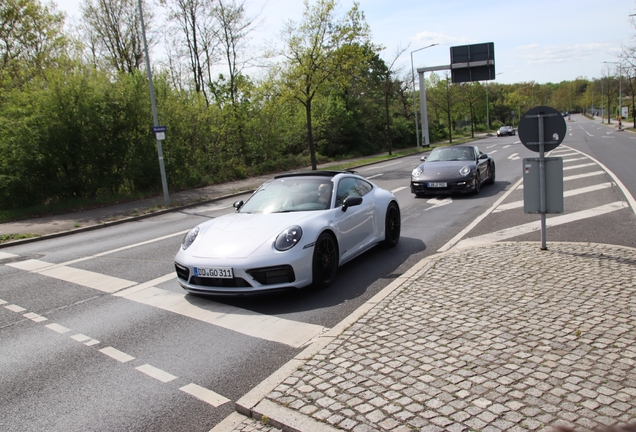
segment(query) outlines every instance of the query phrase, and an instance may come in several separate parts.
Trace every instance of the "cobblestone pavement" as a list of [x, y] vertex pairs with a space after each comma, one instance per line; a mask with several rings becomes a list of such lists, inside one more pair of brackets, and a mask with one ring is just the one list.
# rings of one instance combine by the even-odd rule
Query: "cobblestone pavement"
[[240, 415], [213, 430], [252, 431], [289, 430], [308, 431], [507, 431], [550, 430], [553, 426], [568, 425], [584, 432], [599, 427], [636, 422], [636, 249], [607, 245], [572, 243], [553, 243], [543, 252], [536, 243], [498, 243], [465, 250], [455, 250], [427, 258], [379, 294], [366, 309], [309, 348], [263, 385], [237, 403], [237, 411], [254, 418]]

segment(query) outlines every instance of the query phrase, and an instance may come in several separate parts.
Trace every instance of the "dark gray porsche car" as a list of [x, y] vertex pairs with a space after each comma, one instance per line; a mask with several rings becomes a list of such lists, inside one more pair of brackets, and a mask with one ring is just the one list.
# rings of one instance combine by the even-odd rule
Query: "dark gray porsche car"
[[411, 192], [418, 196], [423, 196], [427, 194], [479, 193], [482, 184], [493, 184], [495, 180], [495, 162], [491, 157], [481, 151], [475, 146], [455, 146], [451, 147], [439, 147], [434, 149], [428, 157], [421, 157], [422, 163], [413, 170], [411, 178]]

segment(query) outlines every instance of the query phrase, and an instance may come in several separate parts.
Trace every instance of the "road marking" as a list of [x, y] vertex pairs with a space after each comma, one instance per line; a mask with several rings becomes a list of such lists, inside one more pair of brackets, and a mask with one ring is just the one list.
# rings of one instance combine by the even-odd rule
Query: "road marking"
[[98, 351], [122, 363], [125, 363], [129, 361], [134, 360], [134, 357], [131, 356], [116, 349], [112, 347], [108, 347], [101, 349]]
[[0, 260], [1, 260], [18, 257], [18, 255], [8, 253], [4, 252], [0, 252]]
[[189, 384], [185, 386], [180, 388], [180, 390], [185, 392], [215, 407], [222, 405], [230, 401], [230, 400], [212, 391], [202, 387], [195, 384]]
[[508, 158], [510, 160], [518, 160], [521, 158], [517, 155], [519, 155], [519, 153], [515, 153], [511, 154]]
[[[565, 191], [563, 195], [565, 197], [569, 197], [591, 192], [608, 188], [613, 187], [614, 183], [608, 182], [592, 186], [573, 190]], [[496, 213], [508, 210], [524, 207], [524, 201], [524, 200], [503, 204], [493, 211], [493, 213]]]
[[394, 194], [402, 190], [407, 189], [407, 187], [405, 186], [401, 187], [400, 187], [391, 191]]
[[26, 311], [26, 309], [16, 305], [12, 304], [10, 305], [5, 306], [5, 308], [14, 312], [19, 313], [25, 311]]
[[402, 163], [402, 161], [396, 161], [398, 162], [389, 163], [384, 165], [378, 166], [372, 166], [365, 168], [360, 169], [359, 171], [366, 171], [376, 169], [381, 169], [394, 165]]
[[510, 145], [506, 145], [502, 147], [504, 149], [508, 148], [512, 145], [508, 144]]
[[381, 173], [371, 176], [365, 177], [368, 179], [372, 179], [383, 175], [383, 173]]
[[588, 164], [583, 164], [572, 166], [564, 167], [563, 169], [564, 171], [568, 170], [577, 169], [583, 168], [591, 166], [596, 166], [596, 164], [594, 163], [586, 163]]
[[65, 327], [55, 323], [54, 323], [44, 326], [58, 333], [63, 334], [71, 331], [71, 330]]
[[619, 188], [623, 193], [627, 200], [633, 212], [636, 214], [636, 201], [630, 192], [616, 176], [615, 174], [599, 161], [583, 152], [572, 149], [580, 154], [584, 155], [597, 164], [610, 176]]
[[450, 197], [446, 197], [448, 198], [441, 199], [437, 198], [429, 199], [427, 203], [432, 205], [432, 207], [427, 208], [425, 211], [451, 204], [452, 202], [452, 198]]
[[30, 313], [23, 314], [23, 316], [37, 323], [45, 321], [49, 320], [48, 319], [35, 313], [29, 312]]
[[[604, 171], [593, 171], [595, 172], [586, 173], [577, 175], [569, 176], [563, 178], [563, 181], [570, 181], [594, 176], [606, 174], [606, 172]], [[523, 189], [523, 185], [519, 185], [518, 189]]]
[[261, 314], [247, 310], [180, 293], [176, 293], [150, 286], [140, 290], [131, 289], [116, 295], [139, 303], [155, 307], [195, 319], [253, 337], [285, 344], [297, 348], [301, 347], [320, 334], [328, 329], [322, 326], [283, 319], [274, 316]]
[[49, 263], [36, 260], [26, 260], [26, 261], [8, 264], [16, 268], [33, 272], [112, 294], [116, 296], [199, 320], [250, 336], [281, 343], [299, 348], [327, 329], [321, 326], [283, 319], [221, 304], [195, 297], [160, 289], [154, 286], [176, 278], [176, 273], [172, 272], [156, 279], [140, 284], [136, 282], [64, 266], [51, 268]]
[[177, 378], [177, 377], [169, 373], [148, 364], [146, 364], [135, 368], [139, 371], [143, 373], [164, 383], [169, 382]]
[[584, 157], [579, 157], [581, 158], [565, 159], [563, 161], [564, 163], [568, 163], [583, 160], [588, 160], [588, 158]]
[[[471, 247], [486, 243], [491, 243], [505, 240], [537, 231], [541, 230], [541, 220], [528, 223], [479, 236], [460, 241], [457, 245], [458, 248]], [[620, 201], [601, 206], [565, 215], [550, 218], [546, 220], [546, 227], [548, 228], [598, 216], [627, 208], [628, 204], [622, 201]]]
[[77, 334], [73, 336], [70, 338], [81, 343], [83, 343], [88, 346], [91, 346], [99, 343], [100, 342], [88, 336], [81, 334]]
[[487, 210], [448, 242], [437, 251], [442, 252], [446, 251], [450, 249], [478, 224], [491, 213], [495, 209], [514, 191], [522, 184], [523, 178], [520, 178], [515, 184]]
[[6, 265], [15, 268], [40, 274], [60, 280], [99, 290], [99, 291], [110, 293], [138, 284], [134, 282], [122, 279], [85, 270], [64, 266], [53, 266], [49, 263], [37, 260], [27, 260], [21, 262], [11, 263]]

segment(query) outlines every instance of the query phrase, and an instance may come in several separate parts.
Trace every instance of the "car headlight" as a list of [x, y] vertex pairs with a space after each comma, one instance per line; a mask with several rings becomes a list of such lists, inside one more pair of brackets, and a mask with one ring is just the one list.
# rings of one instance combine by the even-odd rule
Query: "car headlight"
[[460, 175], [464, 176], [468, 176], [471, 172], [471, 166], [469, 165], [467, 165], [463, 167], [459, 170]]
[[195, 240], [198, 235], [199, 231], [199, 226], [196, 226], [187, 233], [184, 237], [181, 246], [183, 250], [186, 250]]
[[302, 230], [300, 226], [291, 226], [279, 234], [276, 239], [275, 244], [275, 248], [279, 251], [285, 251], [290, 249], [298, 243], [302, 237]]
[[412, 177], [418, 177], [422, 175], [423, 171], [418, 167], [412, 171]]

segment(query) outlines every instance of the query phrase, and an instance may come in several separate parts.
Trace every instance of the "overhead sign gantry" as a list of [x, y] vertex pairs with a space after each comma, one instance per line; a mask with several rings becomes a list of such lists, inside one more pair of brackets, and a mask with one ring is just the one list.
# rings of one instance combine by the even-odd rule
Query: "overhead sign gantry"
[[434, 71], [451, 70], [451, 79], [453, 83], [469, 82], [476, 81], [493, 80], [495, 76], [494, 42], [451, 47], [450, 52], [451, 64], [439, 66], [420, 68], [417, 69], [420, 86], [420, 104], [422, 131], [425, 147], [430, 145], [427, 111], [426, 90], [424, 78], [424, 73]]

